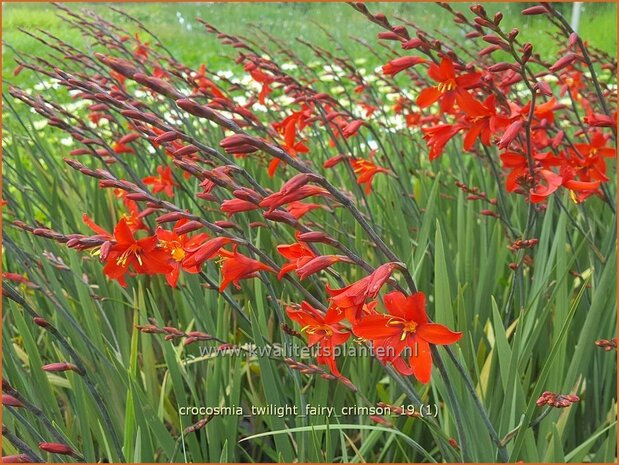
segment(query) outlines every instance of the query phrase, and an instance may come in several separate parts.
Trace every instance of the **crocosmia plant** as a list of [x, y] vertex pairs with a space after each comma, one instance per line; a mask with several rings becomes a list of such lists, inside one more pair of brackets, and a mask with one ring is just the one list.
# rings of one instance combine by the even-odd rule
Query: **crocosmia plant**
[[121, 4], [82, 9], [82, 5], [7, 6], [4, 11], [3, 128], [3, 462], [614, 462], [616, 458], [616, 155], [617, 115], [616, 6], [612, 4], [297, 4]]

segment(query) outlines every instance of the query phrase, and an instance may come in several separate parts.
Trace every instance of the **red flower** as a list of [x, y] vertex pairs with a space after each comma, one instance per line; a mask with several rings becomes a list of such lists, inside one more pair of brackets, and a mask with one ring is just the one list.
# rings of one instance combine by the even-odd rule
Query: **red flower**
[[127, 197], [128, 192], [123, 189], [117, 188], [113, 190], [115, 197], [122, 200], [123, 204], [129, 211], [133, 215], [137, 217], [139, 213], [139, 208], [137, 202], [128, 198]]
[[291, 215], [297, 219], [299, 219], [312, 210], [319, 208], [326, 208], [319, 204], [313, 203], [305, 203], [298, 201], [288, 203], [286, 209]]
[[[282, 148], [292, 157], [296, 157], [300, 153], [305, 153], [309, 152], [309, 148], [305, 145], [303, 140], [296, 141], [297, 135], [297, 125], [300, 130], [304, 126], [307, 115], [305, 111], [294, 112], [294, 113], [286, 118], [280, 123], [273, 124], [273, 126], [279, 134], [283, 136]], [[279, 158], [273, 158], [269, 165], [268, 173], [271, 178], [274, 174], [281, 161]]]
[[238, 288], [240, 288], [239, 280], [256, 277], [260, 271], [276, 272], [269, 266], [264, 264], [257, 260], [252, 259], [237, 252], [235, 245], [233, 250], [229, 251], [222, 249], [219, 253], [222, 259], [222, 272], [223, 278], [219, 290], [222, 293], [231, 282]]
[[152, 236], [137, 240], [135, 238], [125, 219], [123, 217], [118, 223], [114, 231], [114, 242], [106, 256], [102, 257], [106, 263], [103, 272], [111, 279], [116, 279], [123, 287], [127, 286], [124, 277], [131, 267], [137, 274], [166, 274], [170, 272], [172, 268], [168, 259], [168, 253], [163, 249], [158, 247], [158, 240], [157, 236]]
[[206, 67], [203, 63], [199, 68], [199, 69], [196, 75], [192, 77], [193, 81], [197, 87], [194, 90], [194, 94], [199, 91], [203, 93], [210, 94], [217, 98], [225, 98], [225, 96], [213, 81], [212, 81], [206, 77]]
[[[571, 164], [581, 177], [587, 180], [597, 180], [605, 182], [609, 180], [606, 174], [606, 165], [605, 158], [611, 158], [616, 157], [616, 149], [611, 147], [606, 146], [607, 140], [601, 132], [594, 132], [591, 137], [591, 141], [587, 144], [581, 143], [575, 143], [574, 146], [579, 153], [570, 158]], [[581, 155], [584, 159], [578, 156]]]
[[428, 69], [428, 74], [432, 79], [438, 83], [436, 87], [427, 88], [421, 91], [416, 101], [417, 105], [422, 108], [427, 107], [439, 100], [442, 112], [449, 112], [452, 108], [457, 94], [462, 91], [479, 85], [481, 74], [476, 72], [457, 76], [453, 63], [450, 59], [443, 57], [440, 65], [431, 62]]
[[349, 321], [354, 323], [363, 313], [363, 307], [366, 299], [376, 297], [382, 286], [390, 277], [397, 265], [394, 263], [387, 263], [378, 267], [369, 275], [344, 288], [338, 289], [331, 289], [328, 284], [326, 289], [330, 296], [330, 300], [335, 307], [345, 312], [346, 317]]
[[348, 257], [339, 255], [320, 255], [306, 262], [303, 266], [297, 267], [296, 272], [300, 279], [303, 280], [308, 277], [331, 266], [336, 263], [342, 262], [353, 263]]
[[428, 61], [420, 57], [414, 56], [406, 56], [404, 57], [400, 57], [390, 61], [382, 67], [382, 70], [385, 75], [394, 76], [402, 71], [418, 64], [425, 63]]
[[497, 115], [495, 104], [495, 96], [491, 95], [482, 103], [473, 98], [468, 92], [462, 92], [457, 95], [457, 101], [459, 106], [466, 115], [466, 121], [465, 128], [466, 134], [464, 138], [464, 149], [469, 152], [473, 147], [475, 141], [479, 138], [484, 145], [491, 146], [491, 136], [498, 130], [502, 128], [508, 123], [508, 119]]
[[[201, 265], [184, 262], [190, 250], [194, 250], [198, 246], [204, 243], [210, 237], [205, 233], [200, 233], [190, 238], [185, 234], [178, 234], [173, 231], [169, 231], [159, 227], [156, 231], [156, 235], [159, 241], [159, 247], [168, 252], [170, 258], [169, 263], [172, 269], [166, 274], [166, 281], [172, 287], [176, 287], [179, 275], [181, 269], [190, 273], [199, 273]], [[174, 229], [186, 224], [189, 220], [180, 220], [175, 224]]]
[[[371, 186], [374, 176], [379, 173], [390, 173], [388, 169], [378, 166], [369, 160], [359, 158], [351, 159], [351, 164], [357, 177], [357, 183], [361, 185], [365, 184], [365, 193], [369, 195], [371, 192]], [[376, 151], [372, 151], [370, 155], [371, 159]]]
[[136, 32], [135, 37], [137, 44], [134, 50], [134, 56], [143, 64], [148, 58], [150, 50], [149, 42], [141, 42], [137, 33]]
[[271, 92], [270, 84], [274, 83], [274, 78], [261, 70], [253, 63], [250, 62], [245, 64], [245, 70], [250, 72], [253, 79], [262, 85], [259, 95], [258, 99], [260, 104], [264, 104], [266, 98]]
[[277, 276], [280, 281], [286, 274], [299, 268], [309, 261], [316, 257], [316, 255], [304, 242], [297, 242], [289, 245], [278, 245], [277, 250], [282, 256], [288, 260], [288, 263], [282, 266]]
[[255, 210], [260, 208], [259, 205], [249, 201], [236, 198], [234, 199], [230, 199], [224, 200], [221, 204], [220, 210], [226, 213], [228, 217], [230, 217], [237, 213], [250, 211]]
[[[384, 300], [388, 314], [375, 313], [353, 323], [353, 332], [358, 336], [371, 341], [377, 357], [383, 363], [391, 362], [396, 370], [405, 375], [413, 375], [422, 383], [427, 383], [431, 379], [432, 360], [430, 344], [451, 344], [457, 342], [461, 337], [461, 333], [452, 331], [443, 325], [429, 322], [426, 312], [426, 301], [425, 296], [421, 291], [409, 296], [397, 291], [385, 295]], [[411, 352], [407, 364], [404, 359], [406, 349]]]
[[429, 155], [429, 159], [433, 160], [437, 158], [441, 155], [446, 144], [462, 129], [462, 125], [439, 124], [435, 126], [422, 128], [422, 132], [424, 133], [423, 137], [427, 145], [430, 149]]
[[283, 205], [291, 202], [298, 201], [311, 196], [329, 196], [331, 195], [326, 189], [312, 185], [304, 185], [296, 189], [280, 191], [265, 197], [260, 204], [261, 207], [269, 208], [269, 212]]
[[342, 131], [343, 136], [347, 139], [357, 134], [359, 129], [362, 128], [360, 127], [368, 124], [365, 121], [361, 120], [354, 120], [344, 126], [344, 127]]
[[159, 176], [148, 176], [143, 179], [143, 182], [153, 186], [152, 190], [155, 194], [163, 191], [169, 197], [174, 197], [173, 188], [177, 185], [173, 179], [171, 169], [168, 165], [168, 167], [158, 166], [157, 169]]
[[535, 187], [530, 189], [530, 199], [532, 203], [536, 203], [543, 202], [546, 198], [557, 190], [562, 185], [563, 178], [559, 175], [550, 170], [542, 169], [536, 172], [545, 183], [536, 182]]
[[334, 348], [345, 343], [350, 338], [350, 333], [340, 322], [343, 318], [343, 314], [333, 307], [329, 308], [324, 316], [320, 312], [304, 301], [299, 309], [288, 307], [285, 309], [289, 317], [302, 326], [301, 331], [308, 335], [308, 345], [311, 347], [319, 343], [318, 354], [316, 358], [318, 363], [328, 365], [332, 373], [338, 376], [342, 376], [336, 366]]
[[309, 247], [306, 243], [300, 241], [293, 244], [277, 246], [278, 252], [288, 260], [288, 263], [282, 266], [278, 274], [278, 279], [282, 279], [288, 272], [295, 271], [301, 280], [334, 264], [340, 262], [350, 262], [349, 258], [345, 256], [335, 255], [316, 255]]
[[235, 241], [227, 237], [217, 237], [208, 240], [200, 245], [192, 247], [187, 247], [186, 250], [187, 254], [183, 261], [183, 268], [201, 267], [204, 262], [213, 258], [217, 255], [222, 247]]

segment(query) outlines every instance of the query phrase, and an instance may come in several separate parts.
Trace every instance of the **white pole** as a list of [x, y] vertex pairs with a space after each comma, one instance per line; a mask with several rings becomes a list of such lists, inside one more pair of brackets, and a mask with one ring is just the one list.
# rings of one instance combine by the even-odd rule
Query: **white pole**
[[580, 17], [581, 12], [582, 2], [574, 2], [572, 10], [571, 25], [572, 29], [577, 32], [578, 32]]

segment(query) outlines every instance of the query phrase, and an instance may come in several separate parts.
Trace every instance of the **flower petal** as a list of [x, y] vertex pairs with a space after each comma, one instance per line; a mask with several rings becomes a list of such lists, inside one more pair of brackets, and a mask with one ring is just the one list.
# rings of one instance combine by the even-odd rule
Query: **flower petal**
[[442, 94], [438, 89], [433, 87], [429, 88], [423, 89], [420, 93], [417, 98], [416, 103], [420, 108], [424, 108], [430, 106], [440, 98]]
[[462, 333], [452, 331], [442, 324], [432, 323], [420, 324], [416, 332], [419, 337], [429, 343], [434, 344], [442, 344], [442, 345], [455, 343], [462, 337]]
[[356, 336], [370, 340], [382, 339], [388, 337], [396, 335], [401, 332], [401, 327], [393, 326], [389, 326], [388, 323], [390, 321], [389, 317], [381, 314], [374, 315], [370, 315], [356, 321], [353, 325], [353, 331]]
[[424, 384], [428, 383], [430, 381], [432, 368], [432, 357], [429, 344], [420, 338], [417, 338], [416, 342], [416, 346], [413, 347], [413, 353], [409, 360], [413, 373], [417, 380]]

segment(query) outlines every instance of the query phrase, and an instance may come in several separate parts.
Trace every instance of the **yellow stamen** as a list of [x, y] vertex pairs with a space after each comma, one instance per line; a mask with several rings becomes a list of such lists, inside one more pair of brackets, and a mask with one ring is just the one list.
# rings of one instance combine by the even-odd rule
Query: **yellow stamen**
[[134, 244], [130, 246], [117, 258], [116, 263], [119, 266], [126, 266], [128, 260], [131, 255], [135, 255], [136, 259], [137, 259], [139, 264], [143, 266], [143, 263], [140, 254], [141, 248], [138, 244]]
[[442, 93], [444, 93], [453, 90], [457, 87], [457, 85], [454, 79], [449, 79], [448, 81], [442, 82], [437, 85], [437, 89]]

